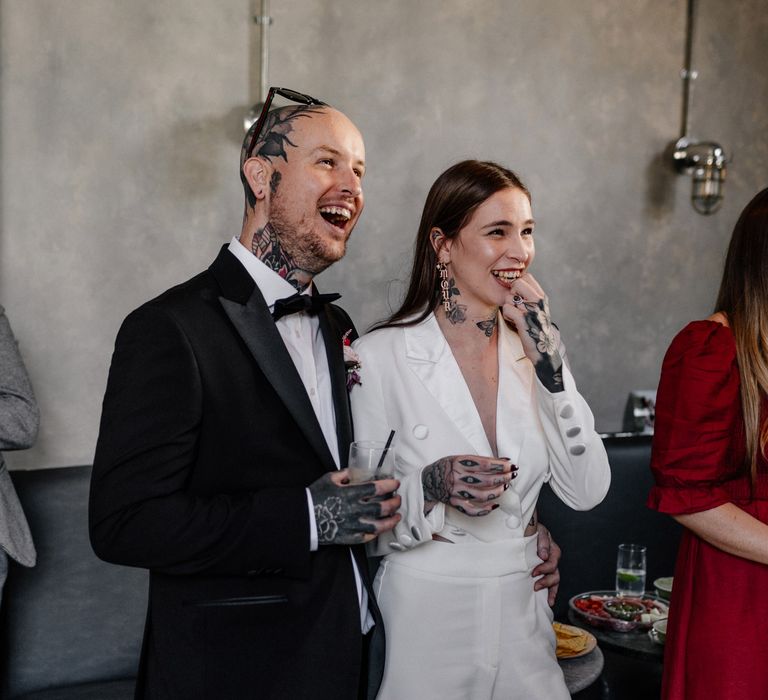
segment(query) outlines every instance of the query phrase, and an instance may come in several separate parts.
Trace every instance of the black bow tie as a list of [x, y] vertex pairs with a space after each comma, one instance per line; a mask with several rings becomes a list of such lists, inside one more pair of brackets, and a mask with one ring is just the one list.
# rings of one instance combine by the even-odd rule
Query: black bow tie
[[318, 312], [327, 304], [339, 299], [341, 295], [337, 293], [306, 295], [298, 293], [286, 298], [279, 299], [275, 302], [272, 315], [275, 322], [284, 316], [303, 311], [313, 314]]

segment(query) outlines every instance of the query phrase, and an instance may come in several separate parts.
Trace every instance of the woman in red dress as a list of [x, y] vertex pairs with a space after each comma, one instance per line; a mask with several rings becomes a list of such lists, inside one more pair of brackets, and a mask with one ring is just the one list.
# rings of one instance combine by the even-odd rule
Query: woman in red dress
[[656, 483], [649, 496], [649, 507], [671, 515], [685, 527], [677, 558], [666, 641], [662, 695], [665, 700], [739, 700], [768, 699], [768, 450], [768, 189], [763, 190], [747, 205], [736, 224], [728, 251], [715, 313], [706, 320], [689, 323], [675, 338], [665, 356], [657, 398], [655, 430], [651, 465]]

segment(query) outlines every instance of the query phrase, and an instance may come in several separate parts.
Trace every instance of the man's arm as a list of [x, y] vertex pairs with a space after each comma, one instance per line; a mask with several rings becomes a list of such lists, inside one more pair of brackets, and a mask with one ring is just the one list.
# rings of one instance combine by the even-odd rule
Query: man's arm
[[534, 583], [534, 590], [540, 590], [548, 587], [548, 603], [550, 607], [554, 605], [559, 586], [560, 576], [558, 567], [562, 552], [560, 548], [552, 538], [550, 532], [542, 523], [538, 522], [537, 527], [538, 534], [537, 543], [537, 555], [544, 561], [533, 569], [532, 577], [541, 577]]
[[198, 495], [189, 490], [203, 408], [201, 378], [192, 346], [176, 320], [165, 310], [146, 305], [127, 317], [118, 335], [103, 406], [103, 412], [92, 477], [89, 518], [92, 547], [101, 558], [115, 563], [144, 567], [174, 574], [208, 573], [217, 574], [245, 574], [262, 569], [283, 569], [287, 575], [308, 576], [311, 558], [308, 544], [309, 516], [304, 488], [271, 488], [255, 491]]

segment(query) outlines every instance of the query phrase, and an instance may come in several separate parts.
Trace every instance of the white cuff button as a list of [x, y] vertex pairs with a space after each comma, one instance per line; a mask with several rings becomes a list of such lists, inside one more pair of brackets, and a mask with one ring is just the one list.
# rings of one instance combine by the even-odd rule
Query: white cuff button
[[510, 515], [506, 521], [506, 525], [511, 529], [515, 529], [519, 527], [521, 523], [521, 519], [515, 515]]
[[409, 536], [404, 534], [397, 537], [400, 544], [406, 547], [410, 547], [413, 543], [413, 539]]
[[573, 445], [569, 450], [572, 455], [576, 456], [584, 454], [586, 450], [586, 445], [582, 443], [578, 443], [580, 444]]
[[574, 410], [572, 404], [565, 404], [561, 409], [559, 414], [561, 418], [566, 419], [571, 418], [574, 414]]
[[413, 434], [416, 439], [422, 440], [426, 438], [429, 434], [429, 430], [427, 426], [422, 424], [417, 424], [413, 429]]
[[567, 437], [571, 438], [576, 436], [580, 434], [581, 432], [581, 428], [580, 426], [576, 426], [568, 429], [566, 432]]

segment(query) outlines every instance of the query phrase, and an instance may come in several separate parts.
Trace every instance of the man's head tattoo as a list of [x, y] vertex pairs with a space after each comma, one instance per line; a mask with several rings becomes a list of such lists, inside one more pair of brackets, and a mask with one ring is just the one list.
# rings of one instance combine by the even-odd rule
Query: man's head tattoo
[[[324, 107], [313, 105], [298, 105], [285, 107], [269, 112], [262, 127], [260, 134], [256, 135], [256, 121], [247, 134], [242, 145], [240, 160], [240, 174], [249, 208], [255, 206], [256, 199], [245, 177], [243, 166], [246, 160], [250, 157], [257, 156], [262, 157], [272, 162], [272, 158], [281, 158], [287, 162], [286, 146], [297, 147], [289, 137], [297, 119], [322, 113]], [[274, 194], [279, 182], [279, 173], [276, 181], [273, 177], [270, 183], [271, 190]]]

